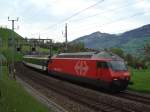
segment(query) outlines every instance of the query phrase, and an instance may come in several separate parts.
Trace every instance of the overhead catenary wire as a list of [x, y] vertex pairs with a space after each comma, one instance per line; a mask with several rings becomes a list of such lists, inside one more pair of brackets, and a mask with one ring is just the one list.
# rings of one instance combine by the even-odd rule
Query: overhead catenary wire
[[11, 59], [12, 57], [11, 61], [12, 59], [11, 65], [12, 69], [11, 67], [12, 71], [11, 69], [11, 74], [15, 80], [15, 64], [14, 66], [15, 58], [15, 53], [14, 55], [15, 51], [15, 43], [14, 45], [15, 41], [14, 30], [14, 25], [16, 21], [17, 23], [19, 19], [17, 16], [17, 19], [10, 19], [8, 16], [8, 21], [11, 21], [12, 25], [11, 40], [12, 38], [11, 46], [9, 47], [12, 47], [12, 55]]
[[[91, 29], [98, 27], [99, 27], [99, 28], [107, 25], [114, 24], [116, 22], [118, 22], [124, 20], [133, 18], [139, 16], [144, 15], [150, 13], [150, 9], [144, 12], [139, 12], [134, 14], [127, 17], [124, 17], [111, 21], [108, 22], [100, 25], [92, 26], [94, 27], [90, 27], [86, 28], [88, 27], [82, 29], [74, 30], [72, 33], [71, 31], [71, 35], [73, 33], [75, 33], [79, 31]], [[81, 26], [80, 25], [80, 27], [81, 27]]]
[[[96, 27], [103, 27], [105, 25], [113, 24], [113, 23], [124, 20], [130, 18], [131, 18], [133, 16], [134, 17], [139, 16], [144, 14], [141, 14], [143, 12], [139, 12], [141, 13], [139, 15], [138, 13], [131, 15], [132, 16], [131, 17], [130, 16], [128, 17], [122, 17], [118, 19], [104, 23], [100, 25], [96, 25]], [[76, 13], [75, 13], [72, 15], [68, 17], [61, 21], [60, 21], [54, 25], [58, 25], [65, 22], [69, 20], [73, 20], [71, 19], [77, 16], [83, 12], [85, 12], [83, 11], [85, 10], [81, 10], [81, 13], [80, 11]], [[108, 11], [110, 10], [106, 10], [106, 11], [103, 12], [103, 11], [99, 13], [89, 16], [89, 18], [92, 17], [94, 17], [100, 15], [100, 14]], [[114, 10], [125, 8], [123, 7], [118, 7], [120, 8], [110, 9], [114, 11], [116, 11]], [[84, 28], [83, 30], [88, 29], [90, 28], [87, 28], [87, 24], [86, 26], [85, 24], [86, 28]], [[93, 5], [90, 6], [92, 7], [97, 6], [95, 5], [97, 4], [93, 4]], [[79, 20], [83, 19], [83, 20], [88, 18], [88, 16], [86, 18], [82, 18]], [[126, 4], [125, 7], [127, 6], [127, 8], [129, 4]], [[141, 1], [140, 1], [137, 3], [145, 1], [143, 0]], [[83, 31], [81, 30], [83, 29], [80, 30], [75, 30], [78, 31]], [[88, 7], [86, 8], [85, 9], [86, 12], [86, 9], [88, 9]], [[82, 27], [81, 25], [80, 28]], [[101, 0], [103, 1], [105, 0]], [[43, 32], [42, 34], [44, 34]], [[56, 33], [56, 30], [55, 31]], [[61, 31], [60, 32], [61, 34]]]
[[140, 1], [134, 4], [130, 5], [130, 3], [128, 3], [122, 6], [116, 8], [105, 10], [102, 11], [92, 15], [87, 16], [82, 18], [70, 20], [70, 22], [79, 21], [84, 20], [95, 17], [96, 16], [101, 15], [110, 11], [113, 12], [114, 11], [118, 11], [118, 9], [128, 8], [128, 7], [139, 4], [140, 3], [145, 1], [143, 0]]
[[52, 28], [59, 24], [63, 23], [72, 18], [87, 10], [96, 6], [104, 1], [105, 0], [101, 0], [97, 2], [96, 3], [89, 6], [79, 11], [64, 19], [53, 25], [49, 27], [48, 26], [48, 30], [50, 28]]
[[[62, 23], [66, 22], [74, 17], [75, 17], [82, 13], [83, 12], [84, 12], [89, 9], [96, 6], [104, 1], [105, 0], [101, 0], [97, 2], [96, 3], [89, 6], [81, 10], [66, 18], [51, 26], [45, 29], [48, 29], [53, 28]], [[85, 18], [81, 18], [80, 20], [86, 19], [92, 17], [96, 16], [102, 13], [106, 12], [108, 11], [101, 11], [103, 12], [90, 16], [89, 16]], [[111, 11], [114, 10], [116, 9], [112, 9]], [[144, 0], [141, 1], [143, 2]], [[125, 4], [128, 5], [130, 4]], [[119, 8], [115, 8], [117, 9]], [[120, 8], [121, 8], [121, 7], [120, 6]]]
[[[65, 19], [59, 22], [62, 23], [70, 20], [72, 22], [73, 21], [77, 21], [75, 22], [87, 19], [93, 17], [106, 13], [110, 11], [114, 11], [119, 9], [123, 9], [123, 8], [131, 6], [130, 3], [127, 3], [125, 6], [117, 8], [107, 10], [103, 10], [102, 12], [89, 16], [82, 18], [81, 18], [77, 20], [73, 20], [71, 19], [77, 16], [81, 13], [95, 6], [104, 1], [105, 0], [99, 1], [98, 2], [82, 10], [76, 13], [75, 13], [69, 17], [68, 17]], [[145, 0], [142, 0], [140, 1], [135, 4], [132, 4], [135, 5], [138, 3], [140, 3], [144, 1]], [[55, 27], [58, 27], [56, 26], [60, 23], [56, 24], [55, 23]], [[41, 34], [45, 34], [47, 33], [43, 33]], [[53, 26], [52, 25], [52, 27], [53, 27]], [[55, 32], [55, 31], [54, 30], [54, 32]]]
[[63, 20], [62, 22], [64, 22], [74, 17], [87, 10], [93, 7], [94, 7], [99, 4], [103, 2], [105, 0], [101, 0], [96, 3], [86, 8], [81, 10], [81, 11], [75, 13], [69, 17]]
[[[142, 0], [134, 4], [129, 6], [129, 3], [127, 4], [123, 7], [116, 8], [108, 10], [105, 11], [105, 10], [99, 13], [89, 16], [82, 18], [81, 18], [77, 20], [73, 20], [73, 21], [77, 22], [83, 20], [84, 20], [85, 23], [85, 20], [92, 17], [96, 17], [103, 14], [106, 15], [104, 14], [108, 14], [106, 13], [110, 11], [116, 15], [117, 14], [113, 11], [116, 11], [116, 9], [120, 9], [128, 7], [135, 5], [136, 5], [143, 2], [145, 0]], [[116, 22], [116, 20], [115, 20], [105, 23], [101, 24], [103, 25], [106, 25], [113, 22], [114, 21]], [[74, 28], [78, 29], [82, 27], [81, 23], [80, 26], [81, 27], [75, 27]], [[87, 28], [88, 25], [89, 27], [89, 24], [85, 24], [87, 25], [83, 25]], [[124, 20], [124, 17], [120, 17], [122, 18], [119, 18], [119, 20], [123, 18]], [[105, 17], [105, 21], [107, 19], [109, 19]], [[94, 23], [90, 24], [90, 25], [94, 25], [92, 24]], [[70, 21], [72, 22], [72, 20]], [[104, 17], [105, 16], [103, 16], [103, 17]], [[102, 17], [101, 16], [101, 18], [102, 18]], [[110, 18], [110, 17], [109, 16], [109, 18]], [[118, 20], [118, 19], [117, 18], [117, 20]], [[96, 24], [96, 26], [97, 26], [97, 25]], [[72, 27], [72, 28], [73, 28], [73, 27]]]
[[[53, 28], [53, 30], [56, 26], [57, 28], [57, 25], [59, 25], [74, 17], [77, 16], [83, 12], [94, 7], [103, 2], [105, 1], [103, 0], [99, 0], [99, 1], [81, 10], [77, 12], [66, 18], [62, 20], [57, 23], [56, 23], [51, 26], [46, 28], [45, 30], [48, 30]], [[42, 35], [47, 33], [41, 33], [41, 35]], [[37, 35], [37, 33], [34, 34]], [[54, 31], [54, 32], [55, 32], [56, 31]]]

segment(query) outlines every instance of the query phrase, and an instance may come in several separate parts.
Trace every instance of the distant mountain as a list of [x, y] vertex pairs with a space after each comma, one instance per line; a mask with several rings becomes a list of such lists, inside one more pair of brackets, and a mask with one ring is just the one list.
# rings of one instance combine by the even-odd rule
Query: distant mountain
[[92, 34], [81, 37], [73, 41], [72, 42], [72, 43], [76, 43], [81, 42], [85, 44], [85, 47], [89, 48], [100, 49], [110, 48], [117, 47], [122, 48], [126, 53], [130, 53], [135, 54], [139, 53], [139, 50], [146, 44], [150, 44], [150, 24], [149, 24], [133, 30], [125, 32], [121, 34], [112, 34], [97, 32], [92, 33]]

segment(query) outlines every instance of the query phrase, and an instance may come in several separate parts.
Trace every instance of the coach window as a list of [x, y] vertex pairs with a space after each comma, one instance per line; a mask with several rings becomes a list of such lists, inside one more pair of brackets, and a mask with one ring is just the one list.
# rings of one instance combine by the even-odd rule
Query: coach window
[[109, 68], [108, 63], [106, 62], [97, 62], [97, 68]]

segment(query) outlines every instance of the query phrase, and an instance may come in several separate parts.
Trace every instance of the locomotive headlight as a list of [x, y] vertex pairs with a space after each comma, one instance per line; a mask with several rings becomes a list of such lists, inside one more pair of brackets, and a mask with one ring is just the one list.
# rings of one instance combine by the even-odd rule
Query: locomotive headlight
[[115, 78], [112, 80], [116, 81], [119, 79]]

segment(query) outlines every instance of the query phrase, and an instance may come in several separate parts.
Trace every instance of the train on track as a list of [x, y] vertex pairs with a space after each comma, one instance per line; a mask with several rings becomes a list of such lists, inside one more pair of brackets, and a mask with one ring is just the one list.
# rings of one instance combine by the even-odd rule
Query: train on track
[[53, 75], [68, 78], [77, 81], [98, 86], [108, 90], [118, 92], [118, 91], [122, 91], [126, 89], [129, 83], [130, 79], [130, 74], [126, 65], [123, 59], [118, 56], [117, 55], [110, 52], [104, 51], [100, 51], [98, 52], [88, 52], [68, 53], [62, 53], [57, 55], [50, 58], [49, 57], [49, 56], [26, 55], [24, 56], [23, 61], [24, 64], [31, 67], [42, 70], [43, 71], [47, 71], [49, 75]]

